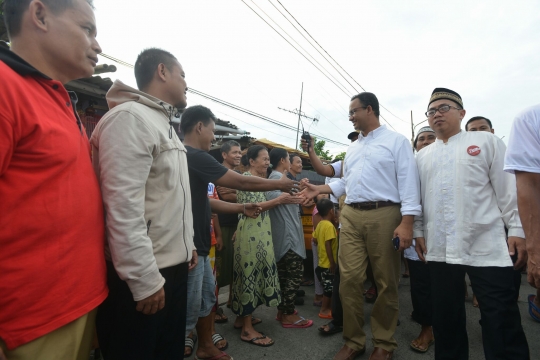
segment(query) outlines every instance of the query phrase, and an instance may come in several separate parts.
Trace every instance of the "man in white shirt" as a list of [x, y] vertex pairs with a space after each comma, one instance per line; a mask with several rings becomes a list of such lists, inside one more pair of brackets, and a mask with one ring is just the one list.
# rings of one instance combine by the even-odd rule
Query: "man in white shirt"
[[348, 149], [344, 162], [344, 177], [339, 181], [326, 185], [316, 186], [308, 184], [304, 194], [309, 199], [320, 193], [333, 193], [337, 198], [346, 193], [345, 204], [340, 216], [341, 224], [339, 258], [341, 281], [340, 292], [344, 313], [344, 328], [343, 335], [346, 343], [334, 358], [335, 360], [352, 359], [365, 352], [366, 336], [362, 328], [364, 323], [362, 287], [366, 278], [366, 267], [370, 259], [379, 296], [374, 304], [371, 317], [374, 350], [370, 360], [391, 359], [397, 344], [394, 335], [398, 320], [398, 285], [400, 273], [400, 253], [394, 250], [392, 238], [400, 237], [399, 251], [411, 246], [414, 216], [421, 214], [418, 173], [409, 141], [402, 135], [387, 129], [379, 120], [379, 102], [374, 94], [365, 92], [352, 97], [349, 109], [349, 119], [360, 133], [358, 140], [352, 143]]
[[519, 214], [522, 219], [527, 241], [528, 261], [528, 282], [537, 289], [537, 296], [529, 295], [528, 301], [531, 315], [536, 321], [540, 321], [540, 224], [538, 220], [540, 216], [540, 104], [529, 108], [520, 113], [514, 121], [508, 143], [508, 150], [506, 154], [504, 170], [510, 173], [515, 173], [516, 177]]
[[[513, 270], [511, 256], [517, 255], [515, 267], [519, 269], [526, 260], [524, 235], [518, 213], [514, 177], [502, 172], [505, 146], [500, 139], [486, 132], [461, 132], [461, 121], [465, 115], [462, 99], [457, 93], [448, 89], [438, 88], [433, 91], [426, 114], [430, 126], [436, 133], [437, 141], [417, 154], [418, 171], [420, 175], [423, 215], [416, 218], [414, 232], [417, 252], [421, 260], [427, 260], [430, 268], [433, 308], [432, 320], [435, 338], [435, 359], [468, 359], [469, 353], [465, 311], [463, 278], [468, 274], [480, 306], [485, 359], [529, 359], [528, 345], [521, 324], [520, 314], [514, 296]], [[508, 246], [506, 241], [505, 224], [508, 229]]]

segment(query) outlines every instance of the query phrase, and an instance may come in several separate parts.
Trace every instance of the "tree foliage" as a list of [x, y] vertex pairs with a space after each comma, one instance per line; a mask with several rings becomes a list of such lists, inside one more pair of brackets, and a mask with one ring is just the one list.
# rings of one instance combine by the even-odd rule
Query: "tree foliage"
[[337, 154], [334, 159], [335, 160], [344, 160], [346, 153], [347, 152], [343, 152], [338, 154]]
[[318, 141], [315, 137], [314, 140], [314, 150], [317, 156], [325, 160], [331, 160], [332, 158], [329, 152], [331, 152], [328, 150], [324, 150], [324, 149], [326, 142], [323, 140]]

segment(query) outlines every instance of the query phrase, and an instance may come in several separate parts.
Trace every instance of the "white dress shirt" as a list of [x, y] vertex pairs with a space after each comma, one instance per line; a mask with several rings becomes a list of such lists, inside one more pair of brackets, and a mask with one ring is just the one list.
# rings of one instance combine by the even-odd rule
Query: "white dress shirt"
[[403, 135], [387, 129], [385, 124], [365, 135], [359, 134], [358, 140], [352, 143], [348, 148], [344, 162], [344, 177], [338, 181], [328, 184], [336, 198], [346, 193], [345, 204], [361, 202], [389, 201], [401, 204], [401, 215], [421, 215], [421, 210], [419, 188], [419, 179], [416, 164], [410, 143]]
[[513, 123], [512, 128], [508, 142], [508, 149], [506, 153], [504, 170], [513, 174], [517, 170], [532, 173], [540, 173], [540, 103], [527, 109], [520, 113], [515, 119]]
[[503, 171], [505, 152], [506, 148], [502, 140], [488, 132], [467, 132], [461, 131], [444, 143], [438, 139], [434, 143], [420, 151], [417, 155], [418, 170], [420, 175], [423, 215], [415, 218], [414, 237], [422, 237], [426, 238], [427, 252], [426, 260], [474, 266], [513, 266], [508, 251], [504, 226], [507, 225], [509, 236], [525, 237], [518, 214], [515, 177]]

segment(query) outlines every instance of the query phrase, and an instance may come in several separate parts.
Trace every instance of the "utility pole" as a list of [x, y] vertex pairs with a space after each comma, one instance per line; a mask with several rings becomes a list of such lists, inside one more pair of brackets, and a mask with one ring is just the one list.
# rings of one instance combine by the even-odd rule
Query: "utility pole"
[[302, 106], [303, 88], [303, 83], [302, 81], [301, 94], [300, 105], [298, 113], [298, 122], [297, 131], [296, 144], [295, 149], [299, 150], [298, 149], [299, 143], [298, 139], [299, 135], [299, 130], [300, 126], [301, 116], [302, 111], [301, 110]]
[[411, 138], [411, 146], [415, 147], [414, 146], [414, 128], [413, 117], [413, 113], [411, 109], [411, 135], [412, 133]]

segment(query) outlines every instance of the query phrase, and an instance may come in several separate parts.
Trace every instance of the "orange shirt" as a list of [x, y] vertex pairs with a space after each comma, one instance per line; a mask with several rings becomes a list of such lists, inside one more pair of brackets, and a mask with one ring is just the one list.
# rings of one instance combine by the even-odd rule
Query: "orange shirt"
[[84, 128], [77, 121], [69, 94], [60, 82], [47, 78], [9, 50], [0, 49], [0, 270], [0, 336], [11, 350], [63, 326], [96, 308], [107, 297], [106, 274], [104, 255], [104, 217], [100, 189], [91, 164], [90, 147]]

